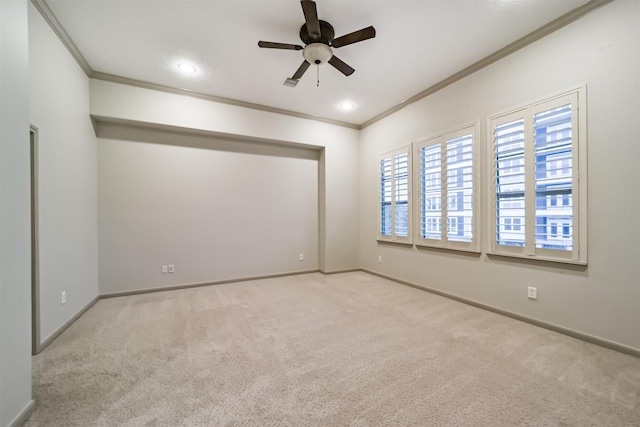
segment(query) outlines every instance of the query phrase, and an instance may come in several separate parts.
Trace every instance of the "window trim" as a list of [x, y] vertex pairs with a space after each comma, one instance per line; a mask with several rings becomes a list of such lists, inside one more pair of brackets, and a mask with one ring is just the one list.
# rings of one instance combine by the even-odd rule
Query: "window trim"
[[[478, 120], [413, 142], [414, 182], [415, 189], [414, 220], [414, 244], [419, 247], [429, 247], [478, 253], [481, 251], [481, 234], [480, 221], [482, 210], [480, 192], [481, 187], [479, 164], [479, 149], [480, 121]], [[472, 138], [471, 152], [472, 156], [472, 198], [473, 211], [472, 223], [472, 242], [464, 242], [448, 239], [447, 232], [449, 222], [447, 213], [449, 205], [447, 190], [447, 179], [446, 142], [470, 134]], [[441, 144], [441, 179], [440, 208], [441, 239], [424, 238], [420, 235], [422, 211], [420, 194], [422, 190], [422, 180], [420, 162], [420, 150], [427, 146]]]
[[[378, 195], [377, 212], [377, 241], [386, 242], [412, 244], [412, 206], [413, 202], [412, 179], [412, 155], [411, 144], [407, 144], [382, 153], [378, 155], [376, 189]], [[407, 206], [407, 236], [398, 236], [395, 229], [396, 227], [395, 215], [396, 207], [396, 182], [395, 161], [397, 155], [407, 154], [407, 167], [408, 171], [407, 176], [408, 193]], [[391, 158], [391, 234], [382, 234], [382, 220], [381, 215], [383, 202], [381, 191], [381, 161]]]
[[[504, 112], [488, 116], [486, 129], [487, 147], [486, 159], [487, 163], [487, 195], [486, 199], [488, 208], [487, 223], [490, 238], [487, 242], [486, 249], [487, 254], [570, 264], [587, 265], [587, 114], [586, 107], [587, 97], [586, 84], [571, 89]], [[525, 194], [535, 194], [535, 161], [533, 125], [535, 114], [572, 102], [572, 187], [573, 209], [572, 214], [573, 230], [573, 248], [570, 252], [536, 247], [535, 238], [535, 221], [536, 197], [525, 198], [525, 243], [523, 247], [503, 245], [497, 243], [496, 220], [497, 216], [496, 207], [497, 202], [495, 160], [495, 141], [494, 137], [495, 127], [521, 118], [525, 119], [525, 177], [534, 177], [525, 180]]]

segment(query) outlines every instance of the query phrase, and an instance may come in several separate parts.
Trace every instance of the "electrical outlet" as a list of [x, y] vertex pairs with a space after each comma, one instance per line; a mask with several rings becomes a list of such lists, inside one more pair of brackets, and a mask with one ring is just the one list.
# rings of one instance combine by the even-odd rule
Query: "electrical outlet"
[[382, 263], [382, 256], [378, 256], [378, 263]]
[[168, 272], [168, 268], [167, 265], [162, 265], [162, 274], [166, 274]]
[[168, 273], [174, 273], [175, 271], [175, 266], [173, 265], [168, 265]]
[[66, 303], [66, 291], [62, 291], [61, 296], [61, 303], [62, 305]]
[[536, 300], [537, 298], [537, 288], [535, 287], [528, 287], [528, 298], [531, 299]]
[[299, 261], [303, 261], [304, 259], [304, 255], [305, 254], [301, 253], [299, 255]]

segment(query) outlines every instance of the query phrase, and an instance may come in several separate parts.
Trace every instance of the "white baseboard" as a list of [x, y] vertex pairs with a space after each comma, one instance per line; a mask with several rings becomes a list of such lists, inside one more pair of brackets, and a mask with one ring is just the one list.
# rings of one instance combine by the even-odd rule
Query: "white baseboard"
[[82, 308], [71, 318], [60, 327], [57, 329], [45, 339], [39, 343], [36, 347], [36, 354], [40, 353], [43, 350], [69, 327], [81, 316], [99, 300], [99, 297], [95, 297], [86, 305]]
[[25, 407], [8, 425], [10, 427], [20, 427], [26, 422], [33, 412], [35, 408], [35, 402], [32, 398]]
[[309, 270], [272, 274], [257, 276], [245, 277], [230, 279], [226, 279], [215, 281], [192, 283], [156, 288], [149, 288], [138, 290], [100, 294], [99, 298], [109, 298], [159, 292], [176, 290], [224, 284], [242, 282], [246, 281], [267, 279], [305, 274], [320, 272], [316, 268], [314, 270]]

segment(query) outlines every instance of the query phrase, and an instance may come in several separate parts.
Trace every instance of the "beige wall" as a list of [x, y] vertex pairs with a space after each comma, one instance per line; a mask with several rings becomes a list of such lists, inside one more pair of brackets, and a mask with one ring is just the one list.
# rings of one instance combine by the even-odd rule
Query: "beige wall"
[[28, 20], [26, 0], [1, 0], [0, 5], [0, 426], [9, 426], [26, 414], [33, 403], [31, 399], [30, 262], [29, 137], [28, 62]]
[[[361, 264], [364, 268], [531, 318], [640, 350], [640, 207], [639, 182], [640, 146], [638, 142], [640, 109], [640, 44], [640, 2], [620, 0], [608, 5], [522, 50], [364, 129], [361, 138]], [[391, 148], [480, 119], [482, 126], [480, 146], [483, 181], [481, 186], [483, 205], [479, 213], [482, 217], [482, 245], [486, 250], [489, 237], [486, 168], [486, 117], [574, 87], [586, 83], [588, 93], [588, 267], [584, 271], [560, 265], [545, 265], [445, 252], [376, 244], [377, 187], [376, 155]], [[527, 300], [527, 286], [537, 286], [539, 297], [537, 301]], [[377, 262], [379, 254], [384, 258], [382, 263]]]
[[[144, 129], [133, 131], [129, 128], [115, 125], [99, 125], [99, 132], [99, 235], [100, 293], [105, 294], [163, 287], [313, 270], [318, 270], [318, 150], [275, 145], [271, 143], [245, 141]], [[161, 272], [161, 265], [175, 265], [175, 274], [165, 274]]]
[[[31, 124], [38, 129], [38, 200], [40, 343], [45, 341], [98, 295], [97, 241], [97, 144], [89, 113], [89, 80], [82, 70], [32, 4], [29, 3], [29, 82]], [[66, 304], [61, 304], [61, 292], [66, 292]]]

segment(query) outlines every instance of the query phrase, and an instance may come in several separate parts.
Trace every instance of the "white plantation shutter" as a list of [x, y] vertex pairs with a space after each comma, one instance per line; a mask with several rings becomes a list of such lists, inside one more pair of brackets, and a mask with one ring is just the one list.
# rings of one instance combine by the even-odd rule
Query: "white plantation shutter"
[[404, 146], [380, 155], [378, 161], [379, 169], [378, 238], [379, 240], [406, 243], [411, 243], [411, 169], [410, 146]]
[[417, 188], [416, 207], [416, 224], [418, 231], [416, 244], [421, 245], [473, 251], [477, 251], [476, 215], [475, 215], [477, 191], [477, 184], [474, 152], [477, 132], [477, 123], [416, 142], [414, 152]]
[[491, 253], [527, 257], [582, 264], [586, 263], [586, 155], [584, 87], [515, 111], [489, 118], [491, 169], [493, 173], [492, 198], [492, 238]]

